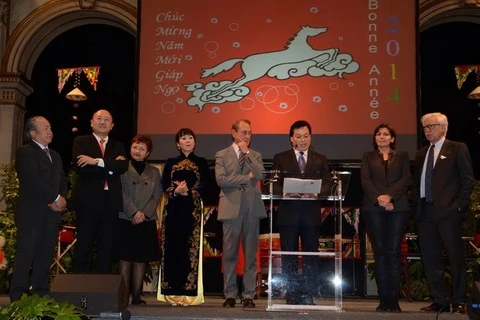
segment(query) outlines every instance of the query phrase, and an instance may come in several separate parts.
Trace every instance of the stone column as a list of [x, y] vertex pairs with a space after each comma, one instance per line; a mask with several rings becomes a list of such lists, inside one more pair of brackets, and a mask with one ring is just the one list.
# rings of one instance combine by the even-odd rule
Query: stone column
[[24, 122], [26, 96], [33, 92], [32, 87], [26, 83], [24, 79], [18, 74], [0, 74], [0, 159], [0, 163], [8, 163], [15, 159], [15, 151], [23, 143], [23, 135], [22, 137]]
[[2, 62], [2, 57], [4, 56], [6, 43], [7, 39], [9, 22], [10, 18], [10, 4], [11, 0], [0, 0], [0, 66]]

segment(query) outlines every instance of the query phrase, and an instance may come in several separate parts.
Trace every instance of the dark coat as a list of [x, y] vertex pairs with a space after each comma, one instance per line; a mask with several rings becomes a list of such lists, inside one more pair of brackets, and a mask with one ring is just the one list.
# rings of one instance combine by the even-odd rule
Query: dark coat
[[66, 198], [67, 188], [67, 182], [63, 168], [63, 163], [58, 153], [51, 149], [49, 149], [52, 161], [48, 157], [39, 145], [32, 141], [20, 147], [17, 151], [15, 165], [20, 185], [19, 196], [15, 218], [17, 225], [21, 220], [36, 222], [60, 222], [62, 215], [49, 209], [48, 205], [54, 202], [59, 194]]
[[410, 169], [409, 158], [407, 152], [394, 150], [391, 154], [388, 164], [388, 169], [386, 171], [382, 160], [378, 151], [373, 151], [365, 152], [363, 156], [361, 170], [361, 180], [364, 196], [362, 210], [371, 211], [376, 211], [381, 208], [378, 204], [377, 198], [381, 195], [386, 194], [392, 198], [392, 202], [394, 206], [394, 211], [407, 211], [409, 208], [407, 197], [407, 192], [410, 180]]
[[90, 135], [76, 137], [73, 143], [73, 151], [72, 162], [76, 164], [78, 155], [86, 155], [94, 158], [103, 158], [106, 167], [91, 165], [87, 165], [83, 167], [76, 166], [77, 172], [77, 176], [72, 196], [73, 207], [78, 210], [78, 207], [96, 203], [102, 196], [105, 181], [108, 181], [108, 193], [112, 210], [119, 212], [123, 210], [122, 189], [120, 176], [128, 170], [128, 160], [115, 160], [119, 156], [126, 156], [124, 145], [119, 142], [109, 138], [106, 146], [105, 155], [102, 157], [102, 153], [98, 141], [91, 133]]
[[[328, 164], [326, 157], [310, 149], [307, 155], [307, 161], [304, 174], [302, 175], [299, 168], [295, 153], [292, 149], [275, 155], [273, 161], [273, 168], [280, 171], [280, 178], [275, 193], [278, 194], [283, 194], [283, 177], [314, 179], [322, 179], [322, 189], [321, 194], [323, 195], [328, 193], [331, 186], [330, 174]], [[299, 223], [301, 215], [313, 226], [320, 226], [322, 222], [321, 217], [321, 203], [317, 200], [287, 200], [279, 202], [279, 206], [277, 220], [277, 225], [295, 225]]]

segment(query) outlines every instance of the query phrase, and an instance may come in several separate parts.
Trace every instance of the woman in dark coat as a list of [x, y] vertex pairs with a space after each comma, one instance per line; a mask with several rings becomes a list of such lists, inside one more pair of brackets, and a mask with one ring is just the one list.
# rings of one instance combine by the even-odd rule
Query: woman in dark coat
[[194, 132], [190, 129], [184, 128], [179, 130], [175, 137], [177, 147], [180, 153], [177, 157], [169, 158], [166, 162], [162, 177], [162, 185], [165, 191], [166, 199], [161, 224], [162, 232], [161, 259], [157, 297], [159, 301], [165, 302], [175, 305], [194, 305], [204, 303], [202, 275], [203, 237], [203, 210], [201, 194], [205, 184], [209, 169], [207, 162], [204, 158], [195, 155], [194, 150], [196, 141]]
[[379, 312], [401, 312], [398, 300], [400, 283], [401, 257], [401, 243], [405, 233], [410, 211], [407, 199], [407, 191], [410, 179], [410, 173], [409, 158], [407, 152], [396, 150], [396, 133], [393, 127], [384, 123], [376, 127], [373, 134], [373, 151], [364, 152], [361, 169], [361, 181], [364, 194], [362, 209], [362, 214], [368, 236], [372, 244], [375, 262], [375, 275], [381, 304], [375, 309]]

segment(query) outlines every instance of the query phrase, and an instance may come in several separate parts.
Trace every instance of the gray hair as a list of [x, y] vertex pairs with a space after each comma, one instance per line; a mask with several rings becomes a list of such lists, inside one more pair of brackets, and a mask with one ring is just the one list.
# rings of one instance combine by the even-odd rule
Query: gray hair
[[437, 122], [437, 123], [441, 124], [445, 126], [445, 136], [448, 130], [448, 120], [447, 116], [439, 112], [434, 112], [436, 113], [429, 113], [422, 116], [421, 121], [422, 125], [424, 125], [424, 121], [429, 118], [434, 117]]
[[32, 116], [34, 117], [30, 117], [26, 122], [24, 130], [24, 138], [26, 142], [32, 141], [31, 132], [37, 129], [37, 120], [40, 118], [44, 118], [40, 116]]

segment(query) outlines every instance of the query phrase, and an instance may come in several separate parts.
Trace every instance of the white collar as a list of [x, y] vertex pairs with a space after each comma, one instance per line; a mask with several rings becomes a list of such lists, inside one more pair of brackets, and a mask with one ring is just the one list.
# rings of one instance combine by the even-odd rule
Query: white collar
[[100, 137], [94, 133], [92, 133], [98, 142], [99, 144], [100, 142], [100, 140], [103, 139], [105, 144], [106, 143], [107, 143], [109, 138], [108, 136], [104, 138], [104, 139]]

